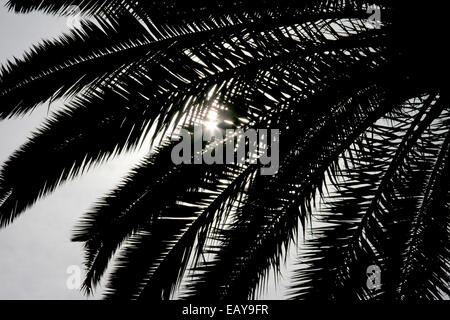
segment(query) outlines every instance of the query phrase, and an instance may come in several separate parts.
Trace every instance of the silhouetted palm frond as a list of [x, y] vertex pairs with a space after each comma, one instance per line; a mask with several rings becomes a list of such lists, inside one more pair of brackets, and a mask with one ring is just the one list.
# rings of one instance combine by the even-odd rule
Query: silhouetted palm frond
[[[424, 64], [414, 65], [420, 55], [410, 50], [409, 35], [405, 34], [403, 6], [375, 0], [382, 12], [381, 26], [371, 24], [367, 11], [372, 2], [343, 0], [227, 1], [223, 0], [105, 1], [10, 1], [7, 6], [18, 12], [37, 10], [64, 15], [75, 4], [87, 18], [80, 28], [56, 40], [39, 43], [22, 59], [10, 62], [0, 70], [0, 115], [2, 119], [30, 112], [44, 101], [70, 97], [64, 108], [52, 114], [43, 126], [5, 163], [0, 174], [0, 226], [6, 226], [38, 200], [64, 182], [118, 154], [135, 149], [151, 139], [154, 149], [117, 189], [98, 202], [75, 229], [73, 240], [85, 243], [87, 273], [83, 289], [90, 294], [101, 281], [112, 261], [116, 262], [110, 276], [105, 297], [113, 299], [169, 299], [173, 297], [208, 300], [256, 298], [271, 269], [279, 272], [293, 245], [298, 246], [298, 261], [291, 286], [293, 298], [305, 299], [351, 300], [362, 299], [434, 299], [449, 295], [449, 172], [450, 146], [448, 97], [441, 82], [429, 74], [433, 52], [426, 52]], [[249, 162], [239, 165], [173, 165], [170, 155], [179, 129], [202, 125], [211, 109], [220, 113], [218, 129], [280, 129], [280, 166], [276, 176], [259, 175], [260, 166]], [[367, 286], [367, 267], [374, 265], [381, 269], [382, 285], [374, 290]], [[437, 25], [426, 17], [413, 28], [435, 35]], [[308, 235], [311, 228], [313, 235], [300, 242], [301, 235]], [[418, 12], [406, 7], [406, 15]], [[203, 144], [203, 153], [212, 145]]]
[[[407, 274], [413, 270], [421, 269], [420, 277], [415, 278], [414, 283], [422, 285], [420, 292], [411, 293], [410, 298], [436, 298], [448, 293], [448, 260], [445, 255], [448, 250], [448, 228], [445, 195], [449, 190], [448, 181], [440, 185], [444, 198], [437, 200], [443, 207], [434, 211], [434, 216], [431, 220], [439, 219], [439, 227], [430, 222], [427, 227], [434, 230], [431, 239], [418, 234], [415, 218], [418, 213], [424, 219], [420, 213], [429, 196], [426, 190], [435, 184], [435, 170], [443, 170], [449, 135], [448, 127], [449, 115], [445, 99], [431, 95], [424, 98], [409, 101], [396, 113], [378, 121], [344, 157], [358, 160], [343, 168], [336, 183], [336, 189], [330, 197], [318, 223], [321, 227], [315, 228], [315, 238], [306, 241], [305, 253], [300, 253], [295, 289], [296, 296], [307, 299], [365, 299], [371, 297], [390, 299], [409, 298], [401, 294], [405, 289]], [[366, 268], [376, 264], [383, 270], [382, 286], [374, 293], [366, 287]], [[419, 252], [412, 246], [412, 239], [418, 239], [431, 242]], [[433, 240], [440, 241], [439, 245], [431, 244]]]

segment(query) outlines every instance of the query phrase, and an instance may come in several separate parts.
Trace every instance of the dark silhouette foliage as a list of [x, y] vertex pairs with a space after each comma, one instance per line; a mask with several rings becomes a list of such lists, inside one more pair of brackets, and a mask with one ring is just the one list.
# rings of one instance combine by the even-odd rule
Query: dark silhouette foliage
[[[298, 246], [298, 261], [291, 281], [290, 298], [309, 300], [437, 300], [450, 295], [450, 223], [450, 114], [448, 93], [441, 76], [448, 76], [445, 11], [438, 1], [431, 0], [419, 7], [409, 1], [296, 0], [158, 0], [28, 0], [10, 0], [7, 7], [16, 12], [42, 11], [64, 16], [73, 5], [78, 6], [85, 17], [80, 28], [36, 45], [22, 58], [10, 62], [0, 69], [0, 119], [31, 113], [41, 103], [64, 97], [68, 101], [62, 109], [53, 113], [22, 147], [12, 154], [0, 171], [0, 226], [5, 227], [43, 196], [97, 164], [142, 145], [145, 138], [152, 138], [155, 148], [121, 184], [86, 213], [74, 231], [73, 240], [84, 242], [86, 274], [83, 288], [89, 295], [97, 286], [114, 260], [105, 297], [112, 299], [169, 299], [173, 297], [207, 300], [256, 298], [271, 269], [279, 272], [292, 246]], [[220, 129], [227, 119], [230, 128], [280, 129], [280, 170], [275, 176], [259, 176], [259, 165], [173, 165], [170, 155], [177, 129], [201, 123], [212, 109], [220, 112]], [[382, 275], [380, 288], [368, 289], [366, 269], [373, 264], [379, 266]], [[381, 12], [381, 25], [372, 25], [367, 9], [376, 4]]]

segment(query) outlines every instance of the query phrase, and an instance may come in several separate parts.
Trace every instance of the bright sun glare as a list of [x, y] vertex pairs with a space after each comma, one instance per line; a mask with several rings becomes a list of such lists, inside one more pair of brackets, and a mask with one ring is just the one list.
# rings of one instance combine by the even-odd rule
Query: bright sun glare
[[212, 110], [210, 110], [207, 116], [207, 121], [204, 122], [204, 126], [205, 126], [207, 130], [211, 131], [215, 131], [213, 130], [217, 129], [218, 123], [218, 114], [216, 111]]

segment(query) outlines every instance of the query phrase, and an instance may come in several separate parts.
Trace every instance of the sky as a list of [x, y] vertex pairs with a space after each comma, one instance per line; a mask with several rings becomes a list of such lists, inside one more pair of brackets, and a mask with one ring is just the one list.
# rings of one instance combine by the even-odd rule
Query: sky
[[[70, 242], [71, 233], [79, 218], [103, 195], [115, 187], [131, 168], [145, 156], [147, 150], [143, 149], [118, 157], [78, 178], [64, 184], [53, 193], [40, 201], [6, 228], [0, 230], [0, 300], [20, 299], [39, 300], [54, 299], [58, 300], [69, 299], [74, 300], [88, 299], [78, 290], [70, 289], [66, 284], [71, 275], [67, 273], [67, 269], [72, 266], [82, 267], [83, 257], [82, 248], [80, 244]], [[47, 15], [41, 13], [17, 14], [8, 11], [4, 6], [6, 0], [0, 0], [0, 65], [14, 57], [19, 57], [34, 44], [45, 39], [53, 38], [69, 30], [66, 18]], [[0, 165], [12, 154], [51, 113], [62, 107], [64, 101], [58, 101], [50, 105], [44, 104], [32, 113], [23, 117], [5, 120], [0, 120]], [[282, 286], [275, 286], [272, 280], [263, 298], [274, 299], [282, 299]], [[91, 299], [101, 298], [102, 288], [100, 288]]]
[[[141, 159], [146, 151], [139, 151], [122, 156], [94, 170], [74, 181], [65, 184], [54, 193], [39, 202], [8, 227], [0, 230], [0, 299], [87, 299], [77, 290], [70, 290], [66, 284], [70, 274], [66, 273], [69, 266], [82, 266], [83, 258], [81, 245], [70, 242], [71, 231], [82, 214], [90, 208], [95, 201], [114, 187], [126, 175], [127, 171]], [[48, 38], [53, 38], [68, 30], [65, 18], [35, 13], [25, 15], [8, 12], [4, 5], [6, 1], [0, 0], [0, 63], [3, 64], [14, 56], [19, 58], [32, 44]], [[63, 102], [59, 101], [50, 106], [43, 105], [30, 115], [20, 118], [0, 121], [0, 165], [4, 162], [13, 151], [21, 145], [48, 115], [48, 110], [51, 112], [59, 108]], [[100, 298], [100, 289], [94, 298]]]

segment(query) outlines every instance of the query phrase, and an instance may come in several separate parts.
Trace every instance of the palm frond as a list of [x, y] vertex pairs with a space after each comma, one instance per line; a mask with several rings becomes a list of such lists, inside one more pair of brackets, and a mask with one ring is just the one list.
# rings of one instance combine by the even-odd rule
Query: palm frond
[[8, 0], [7, 7], [11, 10], [21, 13], [28, 13], [35, 10], [39, 10], [47, 13], [58, 14], [71, 14], [71, 10], [75, 6], [81, 10], [81, 12], [92, 15], [102, 13], [106, 13], [111, 14], [124, 11], [124, 8], [132, 3], [131, 1], [123, 0], [69, 0], [62, 1], [52, 0], [29, 0], [25, 1], [21, 0]]
[[[424, 146], [423, 151], [419, 151], [420, 140], [441, 139], [440, 135], [426, 133], [432, 122], [439, 118], [445, 105], [434, 100], [435, 96], [429, 95], [428, 99], [408, 104], [413, 110], [406, 108], [402, 116], [398, 114], [390, 120], [399, 124], [389, 126], [380, 121], [348, 155], [358, 159], [359, 163], [342, 170], [342, 179], [336, 185], [336, 194], [331, 197], [332, 202], [326, 212], [319, 214], [321, 227], [316, 228], [317, 233], [314, 239], [306, 242], [307, 249], [300, 259], [301, 264], [295, 278], [296, 282], [295, 286], [296, 298], [309, 299], [345, 299], [396, 298], [397, 280], [400, 275], [399, 260], [405, 237], [410, 231], [405, 228], [415, 207], [422, 187], [423, 175], [428, 173], [425, 166], [435, 155], [431, 143]], [[382, 269], [383, 285], [381, 289], [374, 291], [366, 286], [366, 268], [372, 265], [377, 265]], [[410, 112], [417, 112], [411, 122]], [[340, 243], [335, 245], [338, 238]]]
[[420, 205], [411, 220], [411, 227], [410, 237], [406, 243], [403, 255], [403, 264], [401, 270], [398, 292], [401, 300], [436, 300], [450, 295], [449, 284], [450, 265], [447, 258], [450, 251], [449, 240], [450, 222], [449, 202], [450, 188], [449, 180], [450, 168], [450, 132], [443, 143], [426, 185]]
[[[288, 65], [295, 61], [300, 64], [312, 64], [307, 60], [303, 62], [296, 60], [300, 57], [317, 57], [316, 52], [340, 49], [335, 37], [344, 37], [343, 47], [346, 39], [356, 47], [377, 44], [377, 38], [373, 39], [345, 33], [329, 39], [323, 38], [320, 31], [315, 31], [307, 23], [298, 27], [310, 30], [307, 43], [299, 43], [295, 35], [283, 33], [280, 29], [272, 29], [267, 33], [240, 34], [241, 40], [235, 39], [238, 34], [232, 33], [205, 42], [204, 35], [198, 35], [199, 47], [194, 49], [192, 41], [187, 43], [189, 50], [180, 52], [180, 46], [176, 46], [154, 56], [147, 68], [137, 61], [134, 73], [124, 72], [111, 86], [107, 83], [94, 90], [90, 90], [72, 103], [73, 107], [58, 114], [26, 144], [11, 157], [2, 169], [2, 194], [10, 193], [8, 200], [0, 208], [3, 217], [1, 225], [6, 225], [41, 196], [50, 192], [60, 183], [76, 175], [91, 164], [122, 151], [135, 147], [153, 124], [157, 124], [155, 133], [162, 131], [173, 121], [178, 122], [187, 114], [185, 122], [201, 118], [210, 107], [209, 95], [212, 88], [216, 88], [214, 95], [219, 96], [228, 92], [229, 88], [243, 81], [248, 88], [257, 78], [260, 83], [272, 80], [265, 78], [264, 71], [272, 69], [276, 65]], [[252, 101], [244, 101], [248, 105], [261, 107], [246, 110], [242, 116], [260, 113], [267, 108], [267, 95], [277, 95], [273, 92], [257, 92]], [[328, 29], [349, 23], [347, 21], [333, 20], [320, 23], [322, 28]], [[29, 160], [40, 167], [40, 171], [29, 170]], [[365, 29], [364, 25], [355, 23], [353, 34], [360, 28]], [[283, 83], [288, 92], [291, 80]], [[316, 61], [326, 66], [324, 61], [319, 57]], [[198, 107], [185, 111], [187, 105]], [[305, 68], [298, 68], [299, 72], [304, 73]], [[283, 50], [278, 49], [281, 42]]]
[[112, 22], [108, 22], [97, 18], [96, 22], [82, 21], [82, 29], [76, 29], [56, 40], [43, 42], [33, 47], [21, 60], [17, 59], [9, 62], [0, 69], [0, 97], [2, 104], [0, 111], [0, 118], [5, 118], [23, 114], [32, 110], [39, 104], [48, 100], [55, 100], [62, 97], [70, 97], [80, 92], [87, 86], [95, 87], [94, 83], [101, 84], [105, 82], [110, 83], [125, 69], [130, 73], [129, 66], [161, 48], [159, 44], [148, 38], [147, 31], [132, 17], [122, 17]]
[[[399, 12], [401, 6], [384, 1], [321, 0], [237, 1], [216, 0], [110, 1], [29, 1], [9, 0], [8, 7], [17, 12], [41, 11], [65, 15], [74, 5], [91, 20], [83, 22], [81, 29], [34, 47], [22, 60], [14, 60], [0, 70], [0, 119], [26, 113], [48, 99], [71, 98], [64, 108], [55, 114], [5, 163], [0, 174], [0, 226], [6, 226], [38, 199], [53, 191], [59, 184], [116, 155], [142, 145], [143, 141], [167, 141], [177, 130], [203, 124], [210, 110], [221, 114], [218, 129], [281, 129], [280, 166], [276, 176], [258, 176], [259, 164], [175, 166], [170, 159], [173, 143], [162, 142], [121, 184], [85, 215], [72, 238], [85, 244], [87, 274], [83, 288], [91, 294], [114, 262], [105, 297], [113, 299], [169, 299], [175, 295], [203, 300], [255, 298], [264, 286], [270, 269], [279, 271], [292, 245], [302, 246], [298, 242], [300, 227], [304, 237], [309, 222], [316, 236], [305, 240], [292, 290], [296, 299], [429, 299], [448, 294], [449, 214], [449, 112], [441, 81], [431, 80], [427, 67], [441, 62], [421, 63], [415, 71], [411, 67], [420, 55], [411, 51]], [[366, 284], [366, 267], [377, 264], [382, 270], [382, 287], [372, 291]], [[383, 8], [382, 28], [369, 24], [366, 10], [373, 1]], [[435, 23], [422, 28], [432, 34]], [[314, 208], [317, 200], [327, 208]]]

